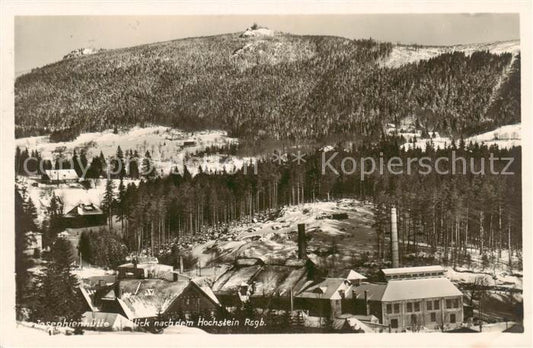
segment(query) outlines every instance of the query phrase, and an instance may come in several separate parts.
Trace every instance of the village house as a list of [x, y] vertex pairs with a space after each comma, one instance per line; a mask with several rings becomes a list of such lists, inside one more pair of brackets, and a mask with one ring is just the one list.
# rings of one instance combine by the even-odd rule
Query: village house
[[319, 281], [311, 281], [303, 287], [305, 288], [296, 295], [296, 308], [300, 310], [304, 310], [308, 316], [319, 318], [334, 318], [343, 313], [342, 301], [345, 297], [346, 291], [352, 286], [348, 280], [341, 278], [326, 278]]
[[[385, 289], [386, 284], [379, 284], [364, 282], [366, 277], [353, 270], [347, 270], [342, 277], [334, 278], [322, 278], [316, 281], [309, 281], [295, 297], [295, 308], [304, 312], [306, 316], [306, 320], [309, 325], [319, 327], [323, 325], [327, 320], [331, 320], [335, 322], [335, 326], [339, 326], [339, 319], [341, 319], [354, 330], [358, 330], [354, 324], [359, 321], [368, 326], [372, 326], [372, 332], [382, 331], [383, 327], [379, 324], [381, 319], [381, 299]], [[368, 332], [367, 327], [364, 332]]]
[[144, 320], [173, 319], [189, 320], [194, 317], [203, 316], [207, 318], [214, 317], [222, 307], [220, 303], [210, 288], [199, 280], [192, 280], [186, 277], [181, 277], [175, 281], [170, 281], [162, 279], [124, 279], [117, 281], [113, 289], [101, 298], [101, 312], [117, 313], [132, 321]]
[[26, 246], [24, 253], [27, 255], [34, 256], [38, 256], [42, 250], [43, 248], [42, 237], [42, 233], [38, 232], [31, 232], [31, 231], [26, 233], [26, 237], [29, 242]]
[[106, 226], [107, 222], [107, 216], [99, 207], [92, 203], [80, 203], [63, 215], [63, 225], [68, 228], [81, 228], [85, 227]]
[[61, 184], [78, 183], [80, 179], [78, 175], [74, 169], [50, 169], [45, 171], [41, 178], [42, 182], [48, 184]]
[[118, 268], [118, 278], [121, 279], [131, 278], [136, 279], [141, 279], [156, 278], [169, 280], [173, 280], [178, 275], [174, 271], [172, 266], [161, 264], [158, 263], [158, 259], [154, 257], [139, 257], [141, 256], [133, 258], [132, 262], [120, 265]]

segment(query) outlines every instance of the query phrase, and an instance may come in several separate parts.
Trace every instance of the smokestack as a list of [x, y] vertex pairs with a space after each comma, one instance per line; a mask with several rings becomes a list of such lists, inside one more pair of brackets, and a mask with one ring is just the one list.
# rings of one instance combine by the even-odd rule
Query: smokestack
[[397, 215], [396, 208], [394, 207], [392, 208], [391, 209], [391, 235], [392, 263], [392, 268], [398, 268], [399, 266], [399, 253], [398, 242], [397, 219]]
[[137, 278], [137, 272], [138, 274], [137, 269], [138, 261], [137, 256], [134, 256], [132, 262], [133, 266], [133, 270], [134, 278]]
[[364, 290], [364, 297], [365, 311], [365, 315], [369, 315], [368, 297], [368, 290]]
[[120, 299], [122, 294], [120, 290], [120, 285], [119, 281], [116, 281], [114, 285], [114, 287], [115, 297]]
[[301, 259], [305, 259], [306, 257], [306, 239], [305, 228], [305, 224], [298, 224], [298, 258]]

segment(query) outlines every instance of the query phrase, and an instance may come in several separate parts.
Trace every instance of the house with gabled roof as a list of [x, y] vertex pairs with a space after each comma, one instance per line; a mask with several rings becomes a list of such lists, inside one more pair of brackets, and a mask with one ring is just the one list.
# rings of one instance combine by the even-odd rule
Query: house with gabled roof
[[45, 170], [45, 172], [42, 176], [42, 181], [45, 183], [52, 184], [73, 183], [77, 183], [80, 179], [77, 173], [74, 169], [52, 169], [48, 170]]
[[72, 228], [79, 228], [99, 226], [106, 226], [107, 222], [107, 215], [96, 205], [92, 203], [79, 203], [70, 210], [67, 213], [63, 215], [63, 223], [65, 227]]
[[123, 279], [118, 281], [113, 289], [102, 297], [101, 311], [119, 313], [131, 321], [145, 319], [153, 320], [159, 317], [179, 319], [187, 319], [193, 316], [201, 315], [208, 317], [215, 315], [221, 307], [220, 302], [208, 285], [201, 280], [192, 280], [186, 277], [182, 277], [174, 282], [162, 279]]

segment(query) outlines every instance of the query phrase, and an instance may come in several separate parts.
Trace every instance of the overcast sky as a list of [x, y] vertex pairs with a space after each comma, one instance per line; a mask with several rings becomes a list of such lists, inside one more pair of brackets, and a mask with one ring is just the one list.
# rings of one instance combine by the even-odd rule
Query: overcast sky
[[34, 16], [16, 17], [15, 22], [15, 70], [19, 73], [59, 60], [67, 53], [77, 48], [90, 47], [111, 49], [187, 37], [201, 36], [242, 31], [255, 22], [275, 30], [297, 34], [318, 34], [342, 36], [349, 38], [372, 38], [382, 41], [436, 45], [488, 42], [519, 39], [519, 16], [515, 14], [381, 14], [360, 15], [304, 15], [268, 16], [252, 15], [226, 16]]

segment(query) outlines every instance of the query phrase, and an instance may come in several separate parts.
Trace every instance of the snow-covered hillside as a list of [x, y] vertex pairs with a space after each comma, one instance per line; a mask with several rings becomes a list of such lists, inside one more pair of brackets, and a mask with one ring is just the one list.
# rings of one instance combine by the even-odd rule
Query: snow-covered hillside
[[494, 54], [499, 54], [508, 52], [514, 55], [518, 54], [520, 51], [520, 41], [505, 41], [503, 42], [471, 44], [447, 46], [425, 46], [403, 45], [395, 45], [391, 53], [382, 63], [383, 66], [395, 68], [407, 64], [429, 59], [444, 53], [459, 51], [469, 55], [476, 51], [488, 51]]
[[[503, 126], [491, 131], [470, 137], [465, 139], [465, 144], [472, 143], [484, 144], [488, 146], [495, 145], [501, 148], [510, 148], [514, 146], [521, 146], [521, 123]], [[435, 148], [442, 148], [447, 145], [450, 145], [452, 140], [447, 137], [438, 136], [430, 139], [428, 138], [418, 138], [414, 144], [412, 142], [408, 142], [402, 145], [403, 150], [416, 147], [424, 150], [428, 142], [432, 142]]]
[[467, 139], [471, 142], [483, 143], [489, 146], [494, 144], [504, 148], [508, 148], [514, 146], [521, 146], [521, 124], [515, 124], [513, 125], [508, 125], [500, 127], [492, 131], [473, 136]]
[[[308, 237], [308, 243], [307, 250], [311, 259], [315, 258], [334, 244], [337, 244], [339, 261], [346, 258], [347, 263], [355, 255], [374, 249], [373, 213], [370, 204], [350, 199], [345, 199], [337, 201], [309, 203], [296, 206], [283, 207], [277, 217], [263, 221], [257, 221], [246, 223], [238, 223], [229, 227], [230, 235], [198, 245], [193, 248], [193, 255], [199, 259], [202, 265], [206, 265], [216, 258], [218, 262], [233, 260], [236, 256], [258, 257], [268, 262], [273, 262], [296, 256], [297, 251], [296, 234], [298, 224], [305, 223]], [[335, 214], [341, 214], [341, 218], [334, 218]]]
[[176, 167], [180, 170], [185, 163], [193, 175], [197, 173], [200, 166], [206, 172], [224, 169], [228, 172], [242, 167], [243, 163], [254, 159], [247, 157], [243, 158], [226, 155], [214, 155], [195, 157], [195, 153], [203, 151], [209, 147], [222, 147], [236, 143], [237, 139], [228, 137], [226, 132], [217, 130], [193, 132], [186, 132], [168, 127], [160, 126], [143, 127], [134, 127], [126, 131], [119, 131], [116, 135], [111, 129], [102, 132], [84, 133], [72, 141], [66, 142], [51, 143], [48, 136], [39, 136], [16, 139], [16, 145], [20, 147], [39, 151], [43, 159], [54, 159], [63, 155], [70, 159], [75, 149], [78, 154], [83, 150], [89, 159], [102, 153], [107, 158], [115, 155], [119, 144], [123, 151], [130, 150], [136, 151], [142, 157], [148, 150], [157, 168], [167, 174]]

